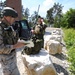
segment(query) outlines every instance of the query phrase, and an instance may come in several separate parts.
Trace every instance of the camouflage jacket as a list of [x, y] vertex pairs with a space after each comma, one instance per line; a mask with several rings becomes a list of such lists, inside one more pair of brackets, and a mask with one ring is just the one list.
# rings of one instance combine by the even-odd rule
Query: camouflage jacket
[[35, 35], [37, 38], [38, 39], [43, 39], [44, 33], [45, 33], [45, 29], [44, 29], [43, 25], [38, 25], [37, 23], [37, 25], [33, 27], [34, 32], [35, 30]]
[[12, 48], [13, 50], [13, 45], [17, 43], [18, 39], [18, 34], [16, 34], [16, 32], [12, 30], [12, 28], [8, 25], [6, 25], [8, 24], [2, 21], [0, 24], [0, 54], [7, 54], [11, 53]]

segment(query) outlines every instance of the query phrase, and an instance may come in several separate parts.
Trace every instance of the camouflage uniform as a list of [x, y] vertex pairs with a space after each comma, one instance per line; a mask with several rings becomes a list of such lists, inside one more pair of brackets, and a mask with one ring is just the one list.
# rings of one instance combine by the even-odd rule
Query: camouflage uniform
[[11, 45], [15, 45], [13, 44], [17, 43], [18, 37], [19, 36], [15, 33], [17, 32], [12, 31], [9, 27], [9, 25], [7, 21], [5, 20], [1, 22], [0, 25], [0, 75], [20, 75], [16, 64], [16, 55], [15, 50], [12, 50], [13, 46]]
[[44, 47], [44, 38], [43, 38], [45, 31], [45, 27], [46, 29], [47, 25], [43, 24], [41, 20], [41, 18], [39, 18], [37, 23], [38, 24], [34, 26], [31, 32], [33, 33], [31, 42], [32, 42], [34, 46], [33, 47], [31, 46], [28, 47], [28, 46], [25, 47], [23, 51], [24, 54], [24, 52], [29, 55], [32, 54], [36, 54], [40, 52], [38, 51], [42, 50], [40, 49]]
[[35, 27], [33, 27], [34, 32], [35, 30], [35, 34], [34, 34], [37, 39], [42, 40], [42, 44], [41, 42], [42, 48], [44, 45], [44, 38], [43, 37], [45, 32], [45, 28], [43, 24], [38, 25], [38, 23]]

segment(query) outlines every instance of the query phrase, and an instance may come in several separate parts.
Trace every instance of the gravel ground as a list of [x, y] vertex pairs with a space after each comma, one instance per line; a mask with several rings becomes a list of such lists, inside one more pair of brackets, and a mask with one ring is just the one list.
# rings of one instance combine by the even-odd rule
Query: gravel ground
[[[62, 39], [62, 47], [63, 45], [62, 49], [62, 53], [60, 54], [50, 55], [54, 66], [56, 70], [58, 75], [70, 75], [68, 70], [69, 64], [67, 61], [67, 56], [66, 52], [67, 52], [65, 44]], [[55, 30], [53, 28], [51, 29], [52, 28], [47, 28], [46, 30], [49, 35], [51, 33], [48, 33], [52, 30]]]
[[63, 51], [67, 50], [63, 47], [63, 50], [61, 54], [59, 54], [51, 55], [51, 58], [54, 66], [58, 74], [59, 75], [69, 75], [68, 68], [69, 67], [66, 57], [66, 53]]

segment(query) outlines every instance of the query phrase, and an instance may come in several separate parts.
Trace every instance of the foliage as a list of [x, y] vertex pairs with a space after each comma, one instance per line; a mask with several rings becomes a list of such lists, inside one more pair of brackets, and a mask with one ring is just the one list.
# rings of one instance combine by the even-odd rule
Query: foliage
[[64, 15], [62, 12], [62, 10], [63, 6], [61, 4], [57, 3], [58, 4], [54, 3], [53, 7], [48, 10], [47, 13], [46, 17], [47, 17], [49, 24], [54, 24], [54, 27], [62, 27], [71, 28], [75, 28], [75, 9], [70, 8]]
[[22, 5], [22, 14], [24, 19], [28, 19], [29, 15], [30, 15], [29, 10], [28, 8], [24, 9]]
[[67, 28], [67, 22], [66, 15], [64, 13], [61, 18], [61, 22], [60, 23], [61, 27], [63, 27]]
[[66, 43], [67, 47], [68, 48], [72, 46], [73, 46], [73, 45], [75, 42], [75, 32], [74, 34], [75, 30], [73, 29], [68, 29], [64, 31], [65, 33], [65, 35], [64, 39]]
[[60, 27], [60, 20], [62, 19], [60, 19], [62, 16], [62, 10], [63, 6], [61, 4], [57, 3], [58, 4], [54, 3], [53, 7], [48, 10], [47, 13], [46, 18], [47, 16], [48, 21], [50, 24], [54, 24], [55, 27]]
[[31, 18], [34, 24], [35, 23], [37, 22], [38, 15], [38, 12], [34, 11], [34, 12], [31, 16]]
[[64, 34], [65, 32], [64, 39], [65, 40], [68, 52], [68, 61], [71, 62], [70, 69], [70, 71], [73, 73], [70, 75], [75, 75], [75, 30], [72, 28], [68, 29], [64, 29]]
[[75, 9], [70, 8], [69, 11], [68, 11], [64, 14], [62, 19], [61, 20], [61, 26], [64, 27], [71, 28], [75, 28]]
[[46, 16], [48, 20], [49, 23], [52, 24], [53, 24], [54, 20], [53, 15], [53, 8], [50, 8], [47, 12], [47, 16]]
[[75, 28], [75, 9], [70, 8], [68, 12], [67, 10], [66, 16], [67, 16], [68, 28], [73, 27]]
[[69, 55], [68, 60], [69, 61], [71, 62], [70, 67], [70, 71], [73, 72], [71, 73], [75, 75], [75, 47], [71, 47], [68, 52], [68, 57]]

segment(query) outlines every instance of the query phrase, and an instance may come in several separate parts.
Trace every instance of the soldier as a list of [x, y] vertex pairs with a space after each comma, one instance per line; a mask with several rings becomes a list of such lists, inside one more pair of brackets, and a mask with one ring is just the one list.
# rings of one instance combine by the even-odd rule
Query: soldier
[[16, 64], [16, 54], [15, 50], [18, 48], [20, 48], [24, 46], [25, 44], [26, 43], [18, 42], [18, 35], [11, 26], [12, 24], [18, 16], [17, 12], [13, 9], [9, 7], [5, 7], [2, 11], [2, 15], [3, 17], [0, 24], [0, 75], [20, 75]]
[[44, 44], [44, 40], [43, 35], [44, 37], [45, 30], [47, 26], [48, 25], [43, 24], [42, 18], [39, 16], [38, 18], [37, 25], [33, 27], [32, 33], [34, 34], [37, 39], [42, 40], [42, 44], [41, 44], [43, 48]]

